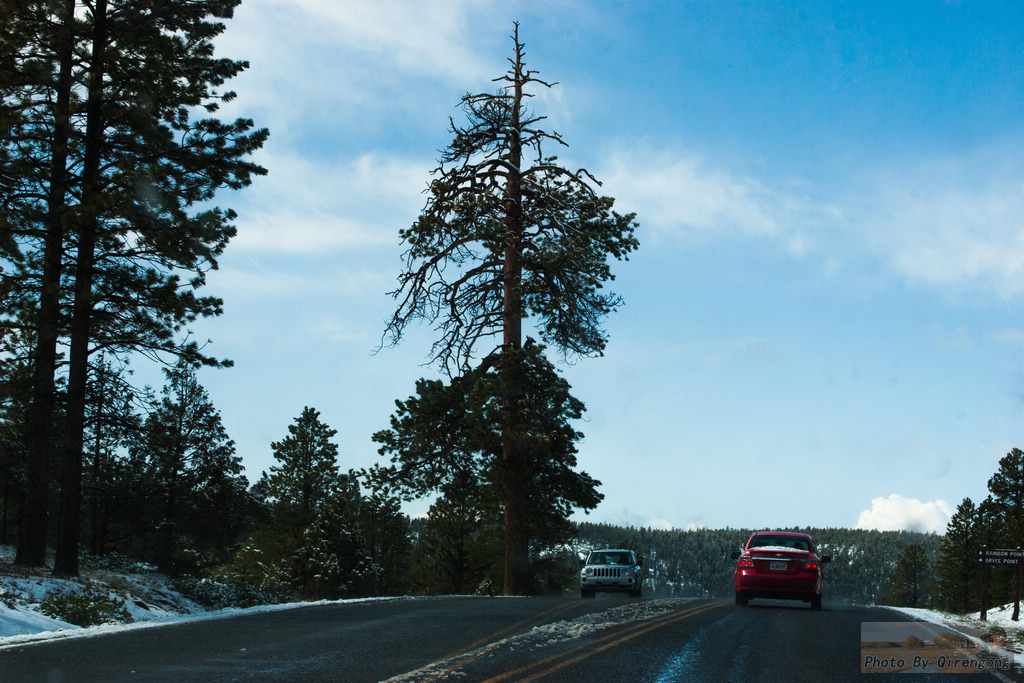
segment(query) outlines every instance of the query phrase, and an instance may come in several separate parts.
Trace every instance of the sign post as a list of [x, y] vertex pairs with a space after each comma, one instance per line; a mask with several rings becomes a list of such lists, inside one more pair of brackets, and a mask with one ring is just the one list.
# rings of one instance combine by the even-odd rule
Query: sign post
[[[1018, 557], [1018, 561], [1016, 564], [1016, 569], [1014, 601], [1014, 609], [1011, 619], [1018, 622], [1020, 610], [1021, 584], [1021, 569], [1022, 563]], [[1019, 555], [1021, 553], [1021, 549], [1018, 545], [1016, 551]]]
[[982, 564], [981, 589], [981, 604], [980, 621], [987, 621], [987, 569], [988, 565], [987, 546], [982, 546], [979, 559]]
[[981, 609], [980, 620], [987, 621], [987, 569], [989, 565], [1012, 566], [1016, 569], [1016, 580], [1012, 620], [1019, 620], [1021, 584], [1021, 566], [1024, 562], [1024, 551], [1019, 547], [1015, 549], [994, 549], [990, 550], [984, 545], [979, 552], [979, 560], [982, 564], [981, 591]]

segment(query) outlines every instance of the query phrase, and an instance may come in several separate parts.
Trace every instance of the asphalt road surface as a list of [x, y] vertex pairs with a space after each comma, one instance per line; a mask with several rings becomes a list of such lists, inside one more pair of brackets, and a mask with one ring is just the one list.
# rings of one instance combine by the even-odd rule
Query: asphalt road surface
[[[721, 601], [653, 599], [635, 600], [603, 595], [596, 600], [456, 597], [342, 603], [141, 629], [93, 637], [71, 638], [0, 649], [0, 681], [99, 681], [379, 681], [531, 681], [600, 683], [606, 681], [866, 681], [870, 683], [898, 680], [917, 682], [961, 680], [958, 675], [921, 673], [910, 678], [893, 673], [861, 674], [861, 623], [908, 621], [902, 614], [880, 608], [828, 605], [819, 613], [798, 602], [756, 601], [744, 609]], [[971, 675], [967, 681], [1024, 681], [1019, 668], [1004, 673]]]

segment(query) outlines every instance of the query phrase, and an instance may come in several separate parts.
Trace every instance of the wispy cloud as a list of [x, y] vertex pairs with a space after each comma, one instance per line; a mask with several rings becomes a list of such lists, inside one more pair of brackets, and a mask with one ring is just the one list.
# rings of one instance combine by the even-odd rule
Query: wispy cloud
[[678, 234], [690, 231], [710, 232], [730, 229], [757, 235], [778, 234], [780, 225], [779, 214], [788, 199], [755, 178], [740, 176], [709, 165], [694, 157], [668, 152], [652, 152], [641, 149], [637, 151], [617, 151], [612, 153], [603, 165], [599, 176], [608, 192], [616, 197], [623, 210], [637, 211], [642, 217], [643, 223], [662, 234]]
[[255, 111], [261, 125], [269, 125], [276, 135], [295, 135], [327, 126], [372, 126], [374, 120], [399, 112], [420, 112], [438, 83], [447, 83], [456, 93], [474, 83], [490, 82], [489, 63], [477, 53], [483, 38], [473, 28], [476, 23], [492, 26], [493, 22], [475, 20], [491, 6], [476, 0], [454, 0], [442, 3], [411, 3], [398, 0], [262, 0], [243, 3], [217, 43], [220, 55], [249, 61], [252, 67], [230, 85], [239, 91], [239, 100], [226, 109], [252, 116]]
[[235, 294], [242, 293], [260, 297], [270, 294], [277, 295], [287, 295], [308, 289], [308, 282], [301, 277], [278, 270], [250, 264], [249, 268], [243, 269], [235, 267], [223, 267], [209, 276], [211, 283], [218, 292]]
[[412, 3], [402, 0], [349, 0], [341, 4], [335, 0], [265, 0], [262, 5], [270, 7], [278, 16], [287, 15], [294, 17], [295, 26], [316, 29], [313, 35], [329, 39], [332, 44], [340, 44], [351, 50], [374, 56], [380, 61], [410, 72], [436, 74], [459, 74], [470, 79], [478, 76], [480, 66], [475, 54], [467, 44], [475, 9], [483, 8], [487, 4], [476, 0], [453, 0], [443, 3]]
[[642, 226], [653, 235], [672, 240], [712, 239], [727, 233], [770, 238], [795, 257], [818, 256], [826, 273], [838, 277], [854, 264], [868, 262], [911, 283], [934, 287], [989, 291], [1005, 297], [1024, 295], [1024, 170], [1012, 149], [982, 150], [962, 156], [933, 160], [880, 160], [875, 166], [843, 174], [846, 182], [840, 187], [822, 187], [812, 179], [769, 178], [737, 173], [694, 156], [683, 149], [652, 150], [648, 144], [620, 144], [607, 155], [599, 176], [622, 210], [636, 211]]
[[332, 342], [365, 341], [380, 333], [377, 329], [372, 331], [365, 325], [361, 325], [355, 328], [350, 324], [345, 324], [335, 316], [326, 316], [313, 325], [310, 331], [313, 336]]
[[866, 246], [888, 262], [892, 269], [909, 279], [923, 284], [987, 290], [1010, 296], [1024, 293], [1024, 169], [986, 153], [970, 157], [918, 163], [880, 171], [874, 183], [865, 189], [862, 203], [855, 207], [849, 202], [850, 228], [863, 236]]
[[416, 218], [424, 200], [422, 192], [429, 178], [430, 163], [375, 155], [364, 155], [354, 159], [331, 163], [292, 156], [275, 156], [260, 161], [273, 170], [269, 177], [259, 180], [250, 204], [240, 210], [239, 233], [233, 244], [234, 250], [320, 254], [336, 250], [397, 243], [398, 229], [406, 227]]
[[356, 296], [381, 293], [393, 284], [385, 272], [359, 267], [347, 267], [313, 272], [308, 269], [300, 274], [280, 267], [249, 260], [239, 265], [224, 267], [210, 275], [211, 285], [218, 293], [259, 298], [285, 296], [331, 295], [340, 294]]

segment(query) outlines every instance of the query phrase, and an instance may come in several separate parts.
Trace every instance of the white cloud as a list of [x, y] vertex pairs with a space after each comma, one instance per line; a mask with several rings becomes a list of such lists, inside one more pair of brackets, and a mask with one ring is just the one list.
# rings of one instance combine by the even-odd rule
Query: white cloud
[[779, 233], [781, 213], [791, 200], [754, 178], [731, 174], [724, 170], [709, 167], [696, 158], [668, 152], [640, 151], [614, 152], [598, 175], [604, 184], [603, 190], [616, 197], [619, 210], [637, 212], [644, 225], [652, 227], [660, 233], [669, 234], [691, 231], [707, 232], [730, 229], [756, 235], [770, 235]]
[[916, 162], [877, 170], [874, 179], [858, 190], [858, 196], [846, 200], [845, 221], [852, 238], [888, 263], [891, 269], [910, 281], [935, 286], [989, 290], [1004, 296], [1024, 294], [1024, 170], [1010, 158], [1012, 152], [1002, 150], [997, 152], [980, 151], [963, 157]]
[[413, 73], [446, 74], [461, 74], [469, 78], [478, 78], [480, 62], [467, 44], [472, 9], [484, 6], [479, 0], [449, 0], [443, 3], [410, 3], [404, 0], [347, 0], [343, 4], [333, 0], [265, 0], [262, 5], [278, 8], [278, 17], [290, 13], [305, 30], [313, 29], [312, 37], [318, 36]]
[[275, 251], [313, 253], [393, 242], [397, 237], [397, 228], [387, 235], [371, 226], [336, 215], [331, 215], [315, 210], [299, 213], [293, 210], [282, 210], [272, 213], [263, 213], [247, 217], [232, 245], [238, 250]]
[[819, 256], [824, 272], [838, 277], [864, 258], [912, 283], [936, 287], [993, 291], [1004, 297], [1024, 294], [1024, 171], [1011, 145], [938, 160], [880, 160], [875, 166], [845, 176], [841, 188], [820, 187], [815, 182], [750, 176], [710, 164], [681, 149], [653, 150], [643, 143], [620, 143], [609, 154], [598, 177], [605, 182], [604, 191], [617, 198], [620, 210], [636, 211], [641, 225], [658, 235], [684, 237], [733, 233], [772, 238], [793, 257]]
[[902, 530], [924, 532], [944, 532], [953, 513], [953, 508], [944, 500], [922, 502], [918, 499], [906, 498], [899, 494], [894, 493], [887, 497], [872, 498], [872, 509], [862, 511], [859, 517], [855, 529], [876, 529], [881, 531]]
[[321, 253], [344, 249], [397, 243], [399, 229], [408, 227], [418, 214], [425, 200], [422, 193], [430, 177], [431, 163], [377, 155], [365, 155], [343, 162], [328, 163], [291, 156], [268, 156], [259, 161], [272, 170], [267, 178], [260, 179], [249, 191], [253, 194], [248, 207], [240, 210], [238, 235], [232, 243], [233, 250], [246, 250], [300, 253]]
[[363, 341], [372, 338], [375, 334], [379, 334], [378, 330], [371, 331], [364, 323], [354, 331], [352, 325], [344, 324], [334, 316], [326, 316], [312, 326], [311, 333], [318, 338], [333, 342]]
[[255, 265], [250, 269], [242, 269], [235, 267], [223, 267], [208, 276], [209, 283], [218, 291], [224, 293], [243, 293], [259, 297], [270, 294], [277, 295], [290, 294], [308, 289], [309, 283], [301, 277], [288, 273]]
[[393, 285], [390, 274], [359, 267], [346, 267], [324, 273], [309, 269], [298, 274], [284, 268], [250, 260], [235, 266], [222, 267], [208, 276], [210, 287], [223, 294], [244, 295], [261, 299], [268, 296], [281, 296], [321, 294], [377, 295]]
[[1015, 157], [1019, 152], [1011, 146], [988, 150], [981, 149], [962, 156], [882, 165], [867, 173], [874, 179], [862, 182], [851, 181], [854, 192], [833, 203], [840, 208], [834, 222], [847, 237], [847, 246], [880, 259], [892, 272], [913, 283], [943, 288], [990, 291], [1004, 297], [1024, 294], [1024, 169]]
[[479, 14], [495, 9], [477, 0], [452, 0], [441, 3], [413, 3], [394, 0], [253, 0], [242, 3], [217, 41], [218, 55], [250, 61], [250, 69], [230, 83], [240, 96], [223, 111], [256, 117], [259, 125], [268, 125], [276, 138], [303, 133], [322, 134], [324, 126], [372, 125], [373, 121], [401, 111], [412, 124], [416, 120], [407, 116], [422, 111], [425, 99], [435, 97], [438, 83], [446, 83], [456, 95], [473, 84], [489, 83], [494, 62], [477, 53], [494, 40], [491, 35], [473, 29], [477, 25], [496, 26]]

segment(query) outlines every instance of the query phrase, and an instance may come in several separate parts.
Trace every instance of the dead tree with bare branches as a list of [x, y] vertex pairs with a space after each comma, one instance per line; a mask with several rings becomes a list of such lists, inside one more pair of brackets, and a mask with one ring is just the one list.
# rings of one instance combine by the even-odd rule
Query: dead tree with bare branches
[[608, 339], [601, 319], [622, 303], [620, 297], [602, 288], [611, 279], [610, 258], [623, 260], [636, 246], [634, 214], [621, 215], [612, 210], [614, 199], [597, 194], [598, 181], [585, 169], [572, 171], [559, 165], [556, 156], [546, 156], [542, 148], [567, 146], [559, 134], [539, 127], [546, 117], [534, 114], [527, 106], [530, 86], [553, 87], [524, 65], [525, 52], [515, 24], [514, 53], [495, 93], [466, 94], [461, 103], [468, 122], [461, 126], [450, 120], [454, 140], [442, 153], [428, 189], [428, 200], [416, 223], [399, 233], [407, 249], [398, 287], [391, 294], [399, 304], [386, 329], [384, 342], [397, 345], [410, 321], [430, 321], [438, 334], [430, 356], [451, 378], [475, 371], [474, 365], [497, 366], [503, 386], [502, 442], [505, 532], [505, 594], [521, 594], [527, 591], [530, 572], [526, 471], [519, 445], [522, 428], [518, 407], [524, 391], [523, 321], [530, 318], [541, 338], [569, 359], [601, 354]]

